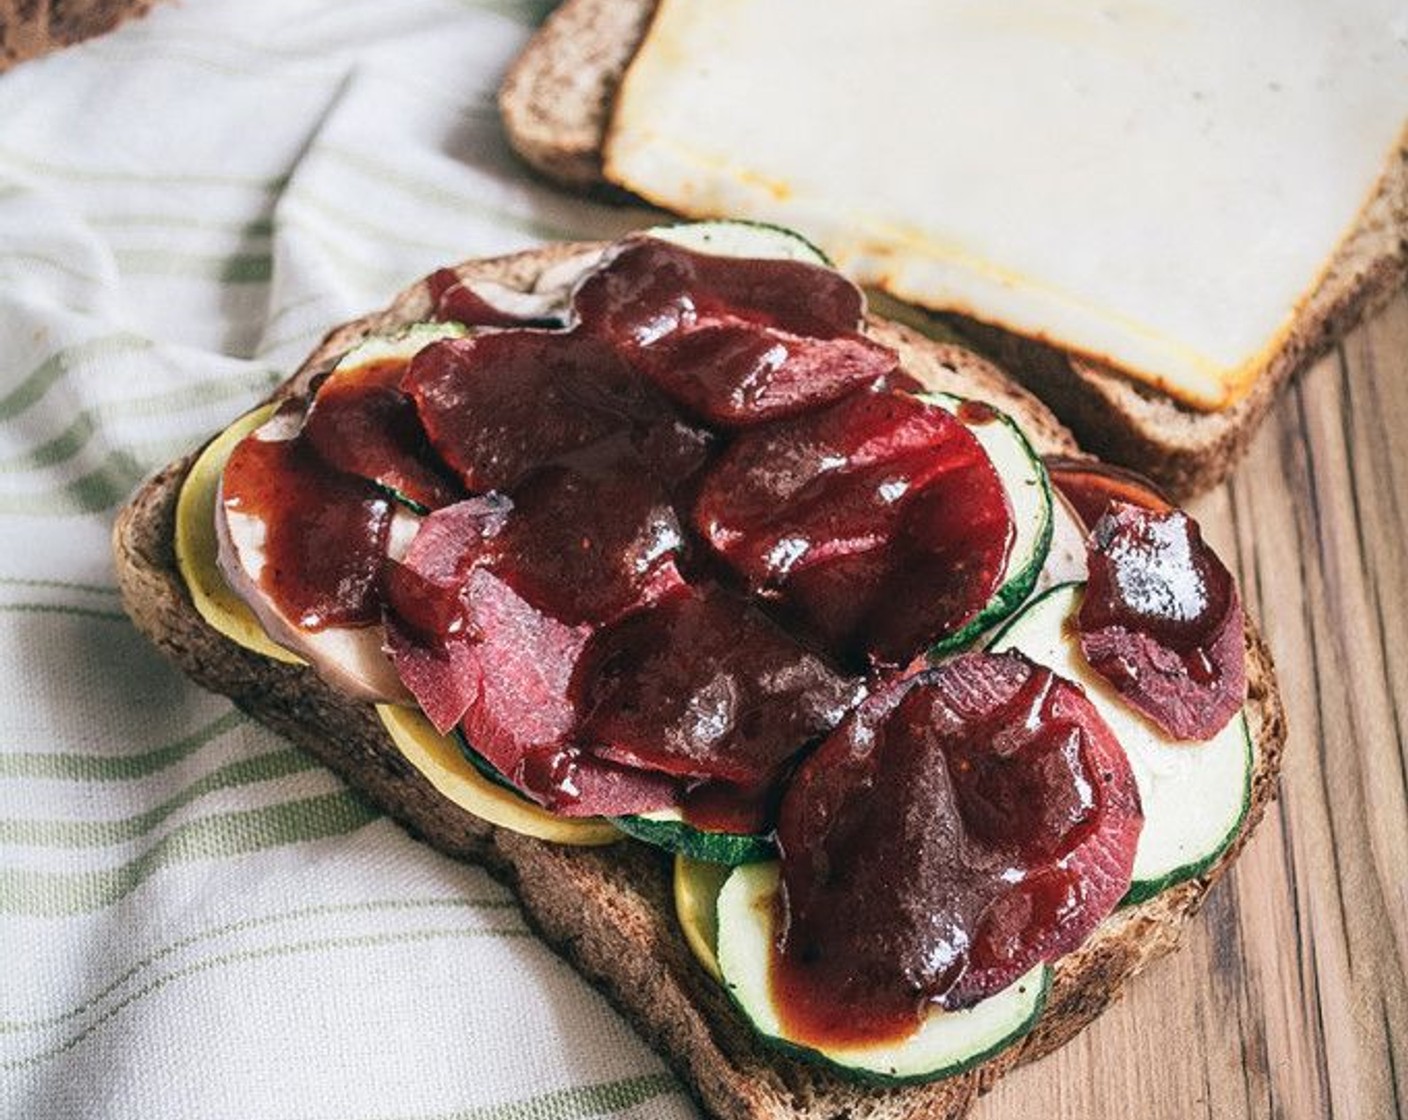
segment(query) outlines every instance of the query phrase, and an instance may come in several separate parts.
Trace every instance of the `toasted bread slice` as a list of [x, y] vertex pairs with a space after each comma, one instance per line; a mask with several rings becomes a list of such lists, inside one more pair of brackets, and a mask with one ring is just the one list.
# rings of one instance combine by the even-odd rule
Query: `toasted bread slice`
[[[1408, 280], [1408, 136], [1404, 140], [1352, 234], [1341, 244], [1315, 291], [1299, 310], [1297, 321], [1249, 395], [1225, 411], [1201, 412], [1097, 363], [971, 319], [953, 317], [948, 320], [1050, 406], [1090, 452], [1145, 472], [1179, 499], [1210, 489], [1232, 470], [1283, 384], [1326, 352], [1360, 319], [1379, 307]], [[657, 0], [566, 0], [542, 26], [506, 76], [499, 95], [500, 110], [511, 144], [529, 164], [565, 185], [584, 190], [603, 186], [602, 149], [611, 120], [615, 92], [648, 26]]]
[[[709, 1114], [730, 1120], [796, 1120], [846, 1116], [882, 1120], [956, 1118], [1009, 1067], [1052, 1051], [1094, 1019], [1136, 972], [1177, 945], [1183, 927], [1230, 862], [1275, 793], [1285, 726], [1269, 655], [1251, 624], [1247, 624], [1250, 687], [1247, 711], [1256, 751], [1250, 810], [1235, 841], [1207, 874], [1112, 915], [1078, 951], [1059, 961], [1044, 1014], [1033, 1032], [1014, 1047], [961, 1075], [934, 1083], [882, 1089], [862, 1085], [767, 1047], [691, 953], [674, 916], [670, 856], [629, 839], [603, 848], [562, 847], [493, 827], [444, 799], [397, 753], [371, 706], [348, 701], [303, 666], [274, 662], [236, 645], [202, 621], [176, 568], [173, 539], [176, 499], [193, 457], [169, 465], [143, 486], [121, 513], [114, 528], [115, 560], [124, 603], [139, 628], [198, 683], [218, 692], [315, 755], [417, 836], [445, 853], [481, 864], [513, 889], [536, 931], [606, 995], [663, 1055]], [[1074, 452], [1072, 437], [1043, 406], [989, 363], [959, 346], [936, 343], [894, 323], [871, 320], [872, 336], [898, 349], [906, 368], [934, 388], [988, 400], [1013, 415], [1042, 452]], [[387, 310], [335, 329], [275, 397], [306, 396], [314, 379], [361, 339], [424, 318], [432, 307], [427, 287], [422, 283], [404, 292]], [[544, 268], [585, 248], [569, 245], [459, 266], [464, 279], [490, 279], [527, 290]]]
[[21, 0], [0, 0], [0, 71], [22, 62], [113, 30], [125, 21], [145, 15], [154, 6], [155, 0], [42, 0], [36, 3]]

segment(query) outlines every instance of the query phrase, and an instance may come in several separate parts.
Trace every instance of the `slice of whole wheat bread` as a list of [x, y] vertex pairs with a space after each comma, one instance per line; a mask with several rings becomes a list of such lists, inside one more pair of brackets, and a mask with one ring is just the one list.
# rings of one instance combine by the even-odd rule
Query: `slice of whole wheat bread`
[[27, 60], [111, 31], [127, 20], [145, 15], [157, 0], [0, 0], [0, 71]]
[[[193, 456], [169, 465], [144, 485], [118, 516], [112, 541], [124, 605], [140, 629], [187, 674], [308, 750], [420, 838], [445, 853], [481, 864], [511, 887], [536, 931], [606, 995], [668, 1061], [708, 1114], [729, 1120], [935, 1120], [962, 1116], [973, 1100], [1010, 1066], [1048, 1053], [1082, 1029], [1117, 995], [1128, 978], [1177, 944], [1183, 926], [1240, 848], [1275, 792], [1285, 725], [1268, 653], [1248, 621], [1249, 689], [1247, 710], [1257, 751], [1250, 812], [1235, 843], [1206, 875], [1110, 916], [1080, 950], [1059, 961], [1046, 1010], [1034, 1031], [1016, 1046], [961, 1075], [926, 1085], [885, 1088], [863, 1086], [766, 1047], [690, 952], [675, 920], [669, 855], [629, 839], [601, 849], [557, 846], [493, 827], [442, 798], [394, 749], [371, 706], [348, 701], [305, 667], [274, 662], [234, 644], [200, 619], [176, 567], [173, 542], [175, 504]], [[987, 399], [1016, 417], [1040, 451], [1075, 451], [1069, 434], [1038, 402], [989, 363], [956, 345], [935, 343], [899, 325], [873, 320], [872, 335], [899, 350], [906, 368], [932, 387]], [[335, 329], [275, 396], [307, 396], [313, 379], [360, 339], [428, 316], [432, 302], [423, 282], [403, 293], [387, 310]], [[529, 289], [543, 268], [584, 248], [568, 245], [460, 266], [460, 275]]]
[[[1352, 234], [1341, 244], [1312, 295], [1300, 308], [1295, 326], [1248, 396], [1224, 411], [1201, 412], [1108, 367], [972, 319], [952, 317], [950, 322], [1050, 406], [1090, 452], [1148, 473], [1175, 497], [1186, 498], [1211, 488], [1232, 470], [1283, 384], [1326, 352], [1359, 320], [1386, 302], [1408, 280], [1408, 137], [1407, 132]], [[602, 150], [610, 126], [616, 90], [650, 22], [657, 0], [566, 0], [548, 18], [509, 70], [499, 94], [500, 112], [511, 144], [529, 164], [561, 183], [579, 190], [603, 185]]]

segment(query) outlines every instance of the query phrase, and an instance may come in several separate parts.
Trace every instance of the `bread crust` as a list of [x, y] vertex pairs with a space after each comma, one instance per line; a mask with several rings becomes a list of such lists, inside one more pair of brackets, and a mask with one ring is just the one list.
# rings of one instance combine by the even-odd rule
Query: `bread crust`
[[[1283, 386], [1327, 352], [1351, 327], [1380, 307], [1408, 281], [1408, 134], [1405, 130], [1395, 156], [1350, 234], [1303, 305], [1288, 339], [1258, 377], [1252, 392], [1233, 406], [1216, 412], [1202, 412], [1109, 367], [986, 323], [953, 314], [944, 319], [1041, 397], [1092, 454], [1141, 470], [1180, 501], [1202, 493], [1230, 474]], [[648, 28], [658, 0], [564, 0], [517, 58], [499, 94], [500, 110], [511, 145], [534, 168], [562, 184], [583, 191], [603, 188], [602, 155], [620, 82]]]
[[0, 72], [22, 62], [113, 30], [125, 21], [143, 16], [155, 5], [155, 0], [16, 0], [0, 0]]
[[[956, 1120], [1007, 1068], [1050, 1052], [1076, 1034], [1117, 997], [1128, 978], [1177, 945], [1183, 927], [1240, 848], [1275, 793], [1285, 726], [1269, 655], [1249, 620], [1249, 720], [1257, 753], [1250, 812], [1235, 843], [1205, 875], [1111, 916], [1081, 948], [1058, 962], [1046, 1010], [1031, 1035], [1005, 1052], [959, 1076], [925, 1085], [874, 1089], [768, 1048], [693, 956], [678, 928], [672, 901], [671, 856], [630, 839], [602, 848], [563, 847], [493, 827], [442, 798], [394, 748], [370, 705], [348, 701], [304, 666], [274, 662], [237, 646], [203, 622], [176, 567], [173, 543], [176, 500], [194, 455], [168, 465], [144, 485], [118, 515], [112, 538], [123, 603], [139, 629], [197, 683], [229, 697], [243, 710], [306, 749], [420, 839], [447, 854], [480, 864], [512, 889], [536, 932], [605, 994], [672, 1066], [707, 1113], [725, 1120], [862, 1120]], [[898, 324], [872, 320], [871, 334], [900, 351], [905, 367], [932, 387], [984, 397], [1015, 416], [1042, 452], [1075, 452], [1071, 436], [1036, 400], [989, 363], [961, 347], [932, 341]], [[312, 381], [361, 339], [428, 316], [432, 301], [424, 281], [401, 294], [388, 309], [336, 328], [271, 399], [308, 395]], [[568, 245], [458, 266], [459, 275], [530, 288], [544, 268], [591, 246]]]

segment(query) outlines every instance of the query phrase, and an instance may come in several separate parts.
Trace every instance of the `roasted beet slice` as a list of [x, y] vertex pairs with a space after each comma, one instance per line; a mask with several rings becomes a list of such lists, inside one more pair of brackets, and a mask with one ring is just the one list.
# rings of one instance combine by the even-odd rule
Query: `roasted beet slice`
[[879, 663], [901, 665], [919, 651], [956, 631], [979, 614], [999, 587], [1016, 533], [1012, 511], [994, 467], [979, 447], [980, 459], [966, 454], [949, 456], [948, 468], [932, 475], [909, 501], [890, 550], [890, 565], [862, 626], [867, 649]]
[[598, 755], [633, 766], [685, 776], [754, 784], [770, 779], [784, 762], [835, 726], [862, 693], [860, 683], [837, 672], [745, 601], [715, 588], [683, 588], [651, 607], [597, 633], [582, 661], [578, 683], [586, 716], [581, 733], [583, 744]]
[[1051, 960], [1077, 946], [1116, 904], [1127, 888], [1142, 819], [1132, 772], [1114, 736], [1078, 687], [1017, 654], [969, 654], [897, 682], [871, 696], [802, 764], [783, 797], [778, 824], [786, 934], [772, 971], [790, 1037], [870, 1042], [909, 1034], [929, 1005], [964, 1007], [1002, 988], [1040, 961]]
[[907, 662], [926, 645], [962, 626], [985, 605], [999, 582], [1013, 532], [1010, 509], [995, 470], [973, 435], [946, 410], [901, 393], [878, 391], [857, 394], [827, 409], [743, 434], [706, 474], [693, 514], [697, 530], [751, 589], [773, 598], [781, 612], [847, 661], [869, 656], [889, 665]]
[[397, 675], [420, 709], [442, 735], [456, 726], [479, 693], [480, 667], [474, 655], [473, 644], [460, 633], [437, 642], [429, 641], [388, 611], [385, 622], [388, 653]]
[[1235, 582], [1225, 566], [1203, 541], [1196, 521], [1181, 511], [1158, 512], [1118, 501], [1110, 503], [1091, 533], [1088, 551], [1089, 577], [1078, 618], [1082, 651], [1089, 662], [1126, 700], [1175, 738], [1199, 741], [1212, 737], [1242, 707], [1246, 692], [1245, 650], [1241, 607]]
[[628, 767], [594, 756], [574, 747], [529, 752], [520, 762], [513, 777], [514, 786], [551, 811], [566, 817], [615, 816], [648, 812], [674, 806], [679, 796], [679, 782], [667, 775]]
[[666, 480], [685, 479], [703, 463], [710, 441], [707, 435], [682, 422], [660, 395], [626, 364], [609, 343], [586, 335], [536, 330], [504, 330], [434, 343], [415, 357], [404, 381], [435, 450], [469, 490], [511, 490], [533, 471], [603, 439], [625, 433], [641, 451], [650, 469]]
[[469, 499], [437, 511], [424, 520], [401, 562], [388, 562], [383, 581], [386, 625], [391, 658], [398, 674], [436, 728], [444, 734], [458, 722], [479, 691], [479, 668], [471, 648], [478, 639], [467, 598], [471, 569], [494, 557], [495, 539], [502, 530], [512, 507], [508, 500], [497, 496]]
[[707, 472], [693, 514], [700, 535], [755, 589], [776, 587], [793, 571], [810, 563], [870, 546], [847, 546], [844, 541], [879, 543], [888, 537], [904, 495], [942, 467], [950, 443], [962, 449], [973, 439], [945, 410], [900, 393], [862, 393], [829, 408], [742, 434]]
[[464, 496], [459, 484], [442, 467], [431, 448], [410, 399], [399, 388], [409, 362], [405, 359], [389, 358], [333, 372], [319, 388], [304, 424], [304, 435], [323, 460], [338, 469], [387, 487], [425, 508], [435, 510]]
[[464, 593], [470, 568], [495, 556], [494, 542], [508, 521], [513, 503], [499, 495], [471, 498], [434, 512], [423, 520], [402, 561], [389, 563], [385, 576], [386, 601], [397, 617], [433, 643], [464, 629], [468, 621]]
[[479, 688], [461, 723], [471, 744], [493, 765], [512, 780], [522, 759], [531, 752], [568, 747], [578, 724], [578, 711], [571, 690], [572, 675], [593, 630], [587, 626], [568, 626], [541, 611], [518, 594], [507, 582], [486, 568], [476, 568], [470, 575], [465, 592], [473, 627], [472, 653], [478, 669]]
[[748, 260], [698, 253], [659, 239], [639, 236], [622, 242], [620, 249], [581, 282], [573, 298], [574, 309], [583, 328], [629, 345], [647, 345], [675, 330], [723, 315], [803, 336], [827, 339], [852, 333], [860, 327], [865, 303], [859, 288], [833, 270], [791, 260]]
[[723, 428], [744, 427], [796, 415], [832, 402], [892, 372], [898, 359], [892, 350], [859, 336], [815, 340], [723, 317], [677, 332], [632, 352], [633, 362], [670, 397], [707, 422]]
[[857, 333], [864, 301], [856, 288], [837, 274], [805, 263], [775, 260], [738, 261], [698, 254], [652, 238], [633, 241], [583, 282], [573, 299], [582, 330], [607, 338], [670, 397], [710, 424], [731, 429], [797, 414], [832, 402], [896, 369], [895, 352]]
[[1159, 512], [1168, 512], [1176, 507], [1153, 482], [1134, 471], [1098, 461], [1064, 456], [1047, 456], [1044, 460], [1050, 480], [1084, 523], [1087, 530], [1095, 525], [1111, 502], [1119, 501]]
[[606, 623], [683, 583], [675, 561], [684, 546], [683, 533], [664, 489], [624, 440], [617, 439], [596, 445], [532, 475], [517, 491], [514, 511], [500, 544], [499, 569], [526, 599], [566, 623]]

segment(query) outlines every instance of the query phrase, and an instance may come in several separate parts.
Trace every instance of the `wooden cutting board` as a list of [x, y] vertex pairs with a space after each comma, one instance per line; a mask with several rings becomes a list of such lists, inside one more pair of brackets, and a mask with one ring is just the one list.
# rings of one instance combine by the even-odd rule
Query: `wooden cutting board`
[[1134, 980], [1124, 1000], [1062, 1051], [1004, 1078], [972, 1112], [974, 1120], [1040, 1117], [1098, 1120], [1186, 1120], [1196, 1117], [1379, 1120], [1408, 1115], [1408, 295], [1408, 289], [1284, 394], [1231, 482], [1192, 505], [1210, 539], [1235, 570], [1251, 613], [1260, 621], [1275, 656], [1289, 721], [1281, 794], [1231, 873], [1211, 893], [1179, 952]]

